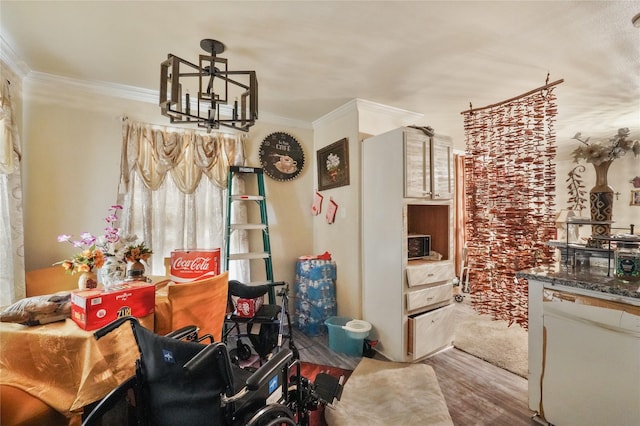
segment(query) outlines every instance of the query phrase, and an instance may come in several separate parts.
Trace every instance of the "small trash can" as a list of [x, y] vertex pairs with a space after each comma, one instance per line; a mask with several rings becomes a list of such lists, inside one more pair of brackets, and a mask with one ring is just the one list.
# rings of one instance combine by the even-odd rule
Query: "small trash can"
[[329, 343], [330, 349], [336, 352], [340, 352], [352, 356], [362, 356], [364, 339], [367, 337], [372, 326], [367, 322], [346, 317], [332, 316], [325, 320], [328, 329], [329, 337]]

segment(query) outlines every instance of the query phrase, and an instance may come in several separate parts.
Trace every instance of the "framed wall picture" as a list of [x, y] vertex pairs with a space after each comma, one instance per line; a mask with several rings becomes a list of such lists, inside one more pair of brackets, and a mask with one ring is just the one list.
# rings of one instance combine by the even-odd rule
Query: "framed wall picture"
[[318, 179], [318, 191], [349, 185], [349, 166], [348, 139], [344, 138], [317, 151]]
[[640, 206], [640, 189], [636, 190], [631, 190], [631, 198], [630, 205], [633, 206]]

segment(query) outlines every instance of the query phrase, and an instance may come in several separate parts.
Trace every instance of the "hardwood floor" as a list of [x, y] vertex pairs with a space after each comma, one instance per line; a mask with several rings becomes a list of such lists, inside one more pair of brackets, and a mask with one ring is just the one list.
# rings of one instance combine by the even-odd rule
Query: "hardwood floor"
[[[501, 426], [540, 425], [532, 418], [533, 414], [528, 408], [528, 384], [526, 379], [502, 369], [457, 349], [453, 348], [439, 353], [422, 362], [432, 367], [436, 373], [440, 387], [447, 403], [452, 420], [456, 426], [483, 425]], [[300, 353], [300, 360], [347, 369], [354, 369], [360, 361], [360, 357], [353, 357], [332, 351], [329, 347], [327, 335], [312, 337], [307, 336], [294, 327], [293, 335], [295, 344]], [[375, 359], [385, 359], [376, 353]]]

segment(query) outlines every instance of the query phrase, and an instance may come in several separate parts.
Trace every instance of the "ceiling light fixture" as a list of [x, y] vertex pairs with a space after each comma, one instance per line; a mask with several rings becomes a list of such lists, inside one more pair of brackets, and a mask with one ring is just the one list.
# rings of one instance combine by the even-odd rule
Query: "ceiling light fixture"
[[[195, 123], [209, 132], [222, 126], [247, 132], [258, 118], [258, 97], [256, 71], [228, 71], [226, 59], [216, 56], [225, 50], [224, 44], [216, 40], [203, 39], [199, 46], [209, 54], [199, 56], [198, 66], [169, 53], [168, 58], [161, 63], [160, 100], [161, 114], [170, 118], [171, 123]], [[195, 104], [193, 104], [192, 94], [196, 94]]]

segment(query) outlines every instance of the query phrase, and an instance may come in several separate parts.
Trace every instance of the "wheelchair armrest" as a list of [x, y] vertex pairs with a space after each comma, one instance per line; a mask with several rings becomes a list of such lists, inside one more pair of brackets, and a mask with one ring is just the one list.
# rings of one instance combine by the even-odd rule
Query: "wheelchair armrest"
[[127, 392], [137, 386], [137, 380], [136, 376], [132, 376], [114, 389], [98, 403], [84, 419], [81, 426], [91, 426], [99, 423], [103, 416], [117, 404], [120, 400], [126, 396]]
[[210, 334], [204, 334], [204, 335], [197, 337], [196, 341], [199, 343], [203, 342], [205, 340], [209, 340], [209, 344], [211, 344], [215, 343], [215, 341], [214, 337]]
[[289, 349], [283, 349], [276, 354], [265, 364], [257, 370], [247, 379], [246, 384], [248, 390], [255, 391], [261, 388], [265, 384], [266, 384], [276, 371], [280, 369], [293, 358], [293, 352]]
[[194, 325], [190, 325], [178, 329], [171, 332], [164, 336], [167, 337], [181, 340], [186, 338], [190, 340], [192, 336], [194, 341], [197, 337], [198, 328]]
[[207, 368], [211, 368], [212, 364], [217, 358], [224, 344], [220, 343], [221, 344], [211, 344], [206, 346], [198, 353], [186, 363], [184, 364], [183, 368], [188, 376], [191, 376]]

